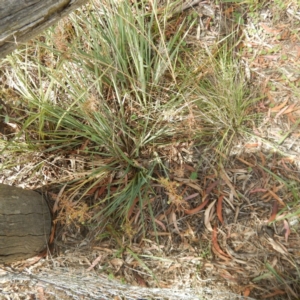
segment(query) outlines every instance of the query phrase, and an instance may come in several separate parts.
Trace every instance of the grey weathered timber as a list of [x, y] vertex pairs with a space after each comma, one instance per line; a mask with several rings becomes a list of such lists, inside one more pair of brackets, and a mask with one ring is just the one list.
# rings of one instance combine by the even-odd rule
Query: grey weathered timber
[[[135, 300], [139, 299], [174, 300], [198, 300], [202, 299], [209, 300], [254, 300], [256, 299], [241, 296], [228, 292], [219, 290], [214, 287], [210, 288], [207, 284], [200, 285], [195, 289], [187, 288], [179, 290], [175, 288], [171, 289], [167, 288], [147, 288], [139, 286], [133, 286], [122, 284], [114, 280], [110, 280], [104, 275], [100, 273], [89, 272], [80, 268], [80, 265], [76, 270], [66, 267], [56, 267], [61, 264], [58, 262], [54, 268], [47, 268], [39, 267], [39, 274], [34, 274], [25, 270], [20, 273], [14, 273], [10, 270], [0, 271], [0, 282], [4, 288], [8, 286], [6, 294], [9, 299], [15, 299], [17, 295], [16, 291], [21, 290], [23, 298], [25, 293], [29, 299], [30, 295], [34, 299], [43, 299], [38, 297], [37, 287], [43, 287], [43, 291], [44, 299], [55, 299], [73, 300], [77, 299], [84, 300], [105, 300], [118, 299]], [[13, 283], [16, 288], [11, 288]], [[56, 261], [52, 259], [53, 265]]]
[[84, 4], [88, 0], [0, 0], [0, 59], [10, 53], [20, 45], [34, 37], [72, 11]]
[[51, 228], [51, 217], [49, 209], [46, 202], [40, 194], [36, 192], [8, 185], [0, 184], [0, 263], [7, 263], [28, 258], [37, 254], [46, 248]]

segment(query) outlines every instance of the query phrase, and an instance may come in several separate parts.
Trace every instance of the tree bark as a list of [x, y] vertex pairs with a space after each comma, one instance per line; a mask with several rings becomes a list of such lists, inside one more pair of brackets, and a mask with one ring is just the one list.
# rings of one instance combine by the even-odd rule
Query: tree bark
[[36, 192], [8, 185], [0, 184], [0, 263], [7, 263], [28, 258], [34, 256], [46, 248], [50, 233], [51, 227], [51, 216], [47, 204], [41, 195]]
[[47, 28], [77, 8], [84, 4], [88, 0], [0, 0], [0, 58], [4, 57], [23, 43], [29, 40], [40, 33]]

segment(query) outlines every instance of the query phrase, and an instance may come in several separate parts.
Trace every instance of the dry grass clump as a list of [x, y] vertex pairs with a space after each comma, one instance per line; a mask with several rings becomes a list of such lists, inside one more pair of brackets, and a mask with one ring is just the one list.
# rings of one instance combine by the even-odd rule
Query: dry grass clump
[[[155, 273], [159, 273], [161, 283], [179, 280], [189, 264], [183, 261], [187, 257], [195, 260], [196, 271], [187, 276], [200, 276], [229, 281], [236, 293], [247, 295], [251, 290], [262, 296], [261, 284], [268, 286], [268, 295], [285, 293], [293, 297], [298, 290], [299, 266], [295, 252], [298, 237], [297, 225], [291, 225], [299, 216], [299, 172], [297, 168], [299, 112], [296, 96], [300, 94], [297, 74], [285, 72], [287, 63], [275, 70], [274, 58], [282, 58], [286, 51], [285, 33], [280, 26], [273, 32], [269, 26], [279, 23], [277, 16], [293, 17], [294, 23], [297, 16], [296, 4], [277, 1], [271, 4], [249, 0], [244, 2], [196, 3], [192, 9], [178, 1], [94, 1], [71, 15], [36, 39], [3, 60], [1, 97], [5, 97], [5, 103], [0, 102], [1, 126], [0, 155], [1, 181], [30, 188], [44, 187], [49, 190], [54, 204], [53, 210], [63, 227], [64, 242], [68, 240], [65, 232], [71, 228], [77, 233], [87, 226], [90, 231], [86, 238], [96, 244], [101, 242], [102, 248], [96, 248], [98, 256], [108, 252], [113, 247], [117, 251], [109, 258], [122, 262], [115, 274], [129, 274], [136, 266], [141, 276], [147, 274], [151, 285], [155, 286]], [[164, 272], [160, 272], [169, 262], [160, 259], [159, 254], [178, 256]], [[277, 235], [271, 237], [260, 234], [266, 225], [272, 225]], [[292, 27], [289, 37], [299, 39], [297, 28]], [[274, 50], [265, 41], [279, 43]], [[257, 20], [270, 23], [261, 28]], [[247, 258], [256, 257], [247, 267]], [[285, 274], [288, 269], [296, 280]], [[287, 9], [281, 11], [275, 10], [282, 5]], [[296, 53], [292, 57], [296, 63]]]

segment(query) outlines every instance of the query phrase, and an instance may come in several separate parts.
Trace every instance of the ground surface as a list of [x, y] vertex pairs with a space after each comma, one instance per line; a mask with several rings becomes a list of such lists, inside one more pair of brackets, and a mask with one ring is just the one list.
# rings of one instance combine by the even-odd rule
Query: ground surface
[[[98, 274], [106, 274], [110, 277], [136, 286], [201, 290], [206, 287], [258, 299], [298, 299], [300, 294], [300, 239], [299, 235], [300, 153], [300, 10], [296, 3], [284, 3], [284, 8], [279, 9], [280, 2], [276, 1], [264, 4], [251, 14], [246, 6], [230, 3], [218, 6], [212, 1], [194, 1], [193, 6], [183, 10], [179, 15], [198, 14], [199, 22], [186, 38], [193, 47], [212, 47], [220, 33], [227, 35], [234, 31], [237, 49], [236, 54], [244, 66], [248, 79], [265, 96], [255, 105], [255, 110], [263, 115], [259, 128], [253, 123], [253, 135], [242, 139], [236, 138], [223, 164], [213, 160], [216, 149], [208, 149], [189, 143], [175, 143], [172, 147], [164, 149], [171, 158], [169, 162], [170, 182], [153, 185], [156, 195], [151, 201], [155, 211], [156, 233], [150, 228], [144, 236], [138, 222], [141, 207], [133, 205], [129, 216], [132, 227], [123, 229], [126, 234], [122, 235], [108, 222], [103, 228], [95, 228], [92, 223], [88, 226], [58, 226], [53, 256], [30, 267], [33, 273], [57, 267], [71, 269], [82, 267]], [[16, 171], [27, 172], [15, 169], [7, 170], [0, 175], [0, 182], [28, 187], [36, 186], [33, 179], [13, 175]], [[6, 299], [17, 299], [18, 289], [8, 285], [0, 289]], [[59, 194], [59, 189], [47, 190], [50, 203], [54, 204]], [[40, 299], [51, 299], [45, 286], [40, 291]], [[2, 123], [1, 135], [12, 129], [9, 125]], [[24, 264], [14, 266], [15, 270], [24, 270]], [[69, 173], [78, 171], [69, 165]], [[203, 74], [210, 71], [203, 68]]]

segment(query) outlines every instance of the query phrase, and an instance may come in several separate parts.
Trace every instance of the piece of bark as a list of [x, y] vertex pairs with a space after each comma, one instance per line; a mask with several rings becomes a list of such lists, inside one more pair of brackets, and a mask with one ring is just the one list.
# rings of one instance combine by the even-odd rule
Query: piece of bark
[[47, 247], [47, 243], [49, 238], [51, 227], [51, 215], [47, 204], [42, 195], [36, 192], [8, 185], [0, 184], [0, 263], [8, 263], [19, 260], [22, 260], [36, 255]]

